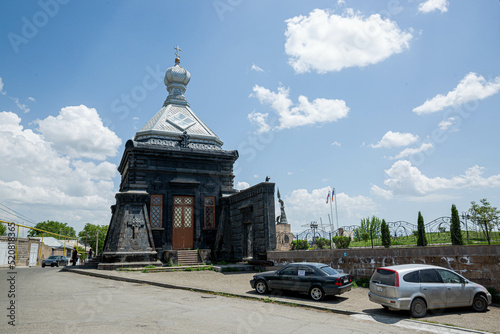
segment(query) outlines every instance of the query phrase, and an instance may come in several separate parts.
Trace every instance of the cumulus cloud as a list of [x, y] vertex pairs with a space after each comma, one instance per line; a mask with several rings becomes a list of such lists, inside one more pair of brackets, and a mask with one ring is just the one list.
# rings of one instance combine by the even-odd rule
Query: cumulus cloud
[[403, 158], [419, 153], [426, 151], [427, 151], [433, 148], [433, 144], [431, 143], [423, 143], [420, 147], [414, 148], [407, 148], [402, 151], [394, 157], [391, 159], [399, 159]]
[[238, 190], [242, 190], [246, 189], [250, 187], [249, 183], [245, 182], [238, 182], [236, 186], [237, 191]]
[[439, 94], [412, 110], [419, 115], [423, 114], [432, 113], [443, 110], [448, 107], [455, 107], [472, 101], [481, 100], [496, 94], [500, 91], [500, 75], [488, 82], [484, 77], [470, 71], [459, 83], [456, 88], [449, 92], [445, 95]]
[[429, 13], [437, 10], [441, 11], [441, 13], [447, 12], [448, 10], [449, 2], [446, 0], [427, 0], [426, 2], [420, 3], [418, 8], [419, 12], [424, 13]]
[[[253, 89], [253, 97], [257, 98], [261, 104], [270, 105], [278, 116], [279, 125], [274, 128], [279, 130], [284, 129], [289, 129], [301, 126], [332, 122], [347, 117], [349, 110], [344, 100], [319, 98], [310, 102], [308, 98], [302, 95], [298, 97], [298, 102], [295, 106], [289, 96], [289, 89], [282, 87], [278, 87], [278, 92], [273, 92], [259, 85], [255, 85]], [[267, 122], [267, 114], [255, 113], [249, 115], [250, 120], [259, 126], [258, 131], [263, 132], [272, 129]]]
[[332, 146], [340, 147], [341, 145], [342, 144], [336, 141], [335, 141], [331, 143], [331, 147]]
[[260, 72], [264, 72], [264, 70], [262, 68], [255, 64], [252, 64], [251, 70], [253, 71]]
[[267, 123], [268, 115], [268, 113], [258, 113], [260, 112], [252, 111], [248, 116], [248, 118], [253, 125], [257, 126], [257, 128], [256, 133], [260, 133], [267, 132], [271, 130], [271, 126]]
[[43, 120], [38, 120], [39, 130], [48, 141], [52, 142], [56, 150], [73, 158], [86, 158], [98, 160], [104, 160], [109, 156], [115, 156], [121, 143], [121, 139], [112, 131], [103, 125], [102, 121], [95, 109], [82, 105], [78, 106], [70, 106], [61, 109], [59, 115], [55, 117], [50, 116]]
[[307, 16], [297, 16], [287, 20], [285, 51], [290, 57], [289, 63], [297, 73], [314, 71], [321, 73], [341, 70], [350, 67], [362, 67], [380, 62], [395, 54], [400, 53], [409, 47], [409, 43], [412, 38], [411, 32], [402, 31], [395, 22], [388, 19], [384, 19], [378, 14], [365, 17], [349, 8], [342, 16], [325, 10], [315, 9]]
[[[292, 229], [297, 230], [305, 229], [300, 225], [308, 224], [312, 221], [318, 221], [321, 216], [324, 224], [328, 224], [328, 220], [327, 215], [330, 211], [329, 204], [325, 203], [328, 192], [332, 189], [329, 187], [323, 187], [325, 188], [315, 189], [310, 192], [305, 189], [295, 189], [290, 195], [285, 197], [284, 199], [288, 221], [292, 224]], [[360, 195], [352, 197], [344, 193], [337, 193], [337, 198], [339, 221], [339, 227], [353, 224], [349, 221], [356, 220], [376, 213], [376, 206], [374, 202], [371, 198]]]
[[[483, 176], [485, 168], [476, 165], [466, 170], [463, 175], [456, 176], [451, 178], [436, 177], [432, 178], [426, 176], [416, 167], [412, 166], [410, 161], [404, 160], [399, 160], [393, 164], [390, 168], [384, 171], [388, 177], [384, 182], [387, 189], [384, 188], [383, 197], [391, 195], [411, 196], [415, 196], [419, 197], [431, 195], [436, 192], [444, 190], [452, 190], [468, 188], [493, 188], [500, 187], [500, 174], [487, 177]], [[372, 186], [372, 193], [377, 193], [381, 188], [377, 186]]]
[[415, 142], [419, 139], [418, 136], [414, 135], [410, 133], [404, 133], [388, 131], [377, 144], [372, 144], [368, 145], [373, 148], [389, 148], [407, 146]]
[[104, 224], [108, 223], [110, 215], [109, 207], [114, 201], [115, 188], [112, 180], [117, 174], [117, 166], [106, 161], [97, 163], [75, 159], [68, 155], [57, 150], [55, 145], [42, 135], [35, 132], [31, 129], [25, 129], [21, 124], [21, 118], [12, 112], [0, 112], [0, 168], [2, 172], [0, 176], [0, 197], [3, 203], [13, 206], [22, 206], [24, 215], [40, 221], [48, 219], [64, 221], [78, 229], [83, 227], [85, 222]]

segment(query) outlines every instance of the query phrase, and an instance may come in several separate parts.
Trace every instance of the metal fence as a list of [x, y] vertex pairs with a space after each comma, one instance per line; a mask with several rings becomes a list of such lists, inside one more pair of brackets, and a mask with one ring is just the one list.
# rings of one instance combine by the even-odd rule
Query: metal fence
[[[293, 234], [296, 242], [299, 240], [306, 240], [311, 248], [329, 248], [329, 241], [332, 237], [339, 236], [346, 236], [351, 238], [350, 247], [371, 247], [382, 246], [382, 240], [380, 230], [374, 231], [364, 231], [364, 238], [359, 238], [359, 232], [360, 226], [356, 225], [344, 226], [332, 232], [317, 228], [310, 228], [301, 232]], [[478, 223], [473, 222], [470, 220], [464, 219], [460, 222], [462, 239], [464, 245], [471, 244], [500, 244], [500, 232], [498, 224]], [[405, 221], [387, 222], [390, 231], [391, 241], [391, 246], [413, 246], [417, 245], [418, 233], [418, 225]], [[424, 225], [425, 237], [427, 241], [427, 245], [434, 245], [451, 244], [451, 217], [440, 217]], [[328, 240], [326, 247], [324, 242], [318, 243], [318, 238], [324, 238]]]

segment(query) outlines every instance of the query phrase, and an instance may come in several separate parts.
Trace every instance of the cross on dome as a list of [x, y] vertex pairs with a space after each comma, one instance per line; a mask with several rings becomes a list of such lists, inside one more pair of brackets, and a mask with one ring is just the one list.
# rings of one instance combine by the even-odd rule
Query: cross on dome
[[175, 56], [176, 54], [176, 59], [179, 59], [180, 62], [180, 58], [179, 51], [182, 51], [182, 49], [180, 49], [178, 45], [174, 48], [176, 51]]

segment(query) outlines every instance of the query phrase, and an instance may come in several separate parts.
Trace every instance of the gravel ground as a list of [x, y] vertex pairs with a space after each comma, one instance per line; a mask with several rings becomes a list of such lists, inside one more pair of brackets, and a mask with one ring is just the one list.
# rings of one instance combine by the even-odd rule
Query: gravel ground
[[[315, 307], [319, 306], [339, 311], [361, 312], [377, 320], [382, 318], [385, 323], [389, 317], [394, 322], [411, 318], [407, 312], [386, 311], [380, 305], [370, 302], [368, 298], [368, 289], [359, 287], [339, 296], [327, 298], [320, 302], [314, 302], [308, 296], [287, 293], [278, 295], [272, 294], [265, 296], [258, 295], [251, 287], [249, 282], [255, 273], [241, 272], [218, 273], [213, 271], [169, 272], [159, 272], [151, 273], [93, 270], [80, 270], [93, 274], [111, 276], [118, 278], [134, 279], [173, 285], [182, 287], [202, 289], [245, 296], [261, 298], [271, 298], [278, 301], [282, 301]], [[434, 311], [430, 311], [421, 321], [436, 323], [483, 331], [495, 333], [500, 333], [500, 305], [492, 304], [486, 313], [477, 313], [468, 308], [460, 308]]]

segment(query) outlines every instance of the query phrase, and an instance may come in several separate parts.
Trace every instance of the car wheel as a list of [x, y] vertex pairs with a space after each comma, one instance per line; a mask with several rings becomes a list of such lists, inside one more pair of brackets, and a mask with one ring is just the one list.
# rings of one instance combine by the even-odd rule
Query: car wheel
[[487, 300], [483, 295], [476, 295], [473, 300], [472, 307], [476, 312], [484, 312], [486, 311], [488, 307]]
[[385, 305], [382, 305], [382, 306], [385, 310], [389, 310], [389, 307]]
[[52, 262], [51, 267], [54, 267], [56, 265], [53, 263]]
[[46, 266], [45, 263], [42, 263], [42, 268], [44, 268]]
[[255, 288], [256, 292], [260, 294], [264, 294], [268, 292], [268, 289], [267, 284], [264, 280], [260, 280], [256, 282]]
[[320, 301], [324, 299], [325, 295], [324, 291], [321, 287], [317, 286], [313, 286], [310, 290], [309, 294], [312, 299], [316, 301]]
[[410, 311], [412, 317], [416, 318], [420, 318], [425, 316], [427, 312], [427, 308], [426, 304], [424, 300], [420, 298], [415, 298], [411, 304]]

